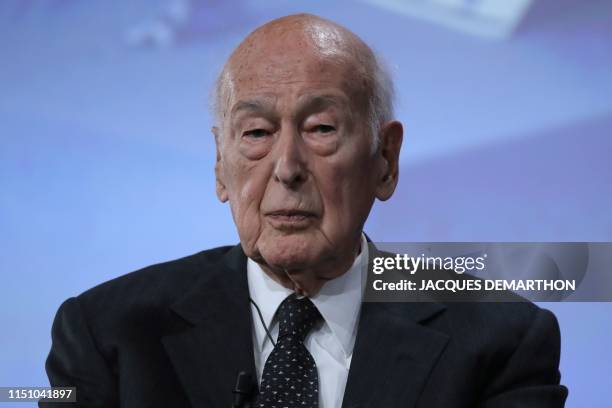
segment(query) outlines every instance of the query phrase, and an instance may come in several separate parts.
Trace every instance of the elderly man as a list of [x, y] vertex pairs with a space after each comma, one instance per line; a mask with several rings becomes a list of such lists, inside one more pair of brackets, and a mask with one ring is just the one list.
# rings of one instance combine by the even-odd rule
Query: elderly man
[[[403, 126], [392, 118], [392, 84], [369, 47], [349, 30], [313, 15], [293, 15], [269, 22], [249, 35], [232, 54], [219, 77], [216, 95], [216, 193], [221, 202], [229, 202], [241, 245], [213, 249], [167, 263], [155, 265], [107, 282], [67, 301], [60, 307], [53, 328], [53, 344], [46, 366], [52, 386], [76, 386], [79, 407], [229, 407], [238, 395], [236, 406], [279, 407], [562, 407], [568, 391], [559, 384], [559, 332], [554, 315], [531, 304], [415, 303], [363, 303], [366, 264], [375, 250], [361, 231], [375, 199], [390, 199], [398, 182], [398, 165]], [[231, 395], [239, 372], [253, 375], [239, 377], [241, 394]]]

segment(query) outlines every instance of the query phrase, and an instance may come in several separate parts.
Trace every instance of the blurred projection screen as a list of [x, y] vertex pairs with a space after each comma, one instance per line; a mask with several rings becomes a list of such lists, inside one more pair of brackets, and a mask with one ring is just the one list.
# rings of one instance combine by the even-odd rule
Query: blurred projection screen
[[510, 36], [530, 6], [533, 0], [361, 0], [367, 3], [398, 13], [439, 24], [443, 26], [470, 34], [493, 39], [504, 39]]

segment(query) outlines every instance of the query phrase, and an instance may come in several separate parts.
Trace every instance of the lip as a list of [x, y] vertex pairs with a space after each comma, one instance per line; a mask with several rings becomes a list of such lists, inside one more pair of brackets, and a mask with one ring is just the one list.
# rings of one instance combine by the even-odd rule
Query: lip
[[280, 209], [277, 210], [266, 212], [265, 215], [273, 226], [282, 229], [294, 229], [308, 226], [316, 217], [315, 213], [309, 211], [294, 209]]
[[313, 212], [297, 209], [280, 209], [278, 210], [270, 211], [266, 212], [267, 217], [268, 216], [289, 217], [300, 216], [305, 217], [309, 217], [314, 216]]

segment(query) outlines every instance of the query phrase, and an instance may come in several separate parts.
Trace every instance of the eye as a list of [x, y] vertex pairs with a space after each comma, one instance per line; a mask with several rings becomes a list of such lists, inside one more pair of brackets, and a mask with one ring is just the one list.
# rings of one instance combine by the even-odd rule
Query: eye
[[248, 137], [256, 139], [262, 138], [269, 135], [271, 133], [267, 131], [267, 130], [259, 128], [257, 129], [252, 129], [244, 132], [243, 135], [244, 137]]
[[324, 124], [320, 124], [315, 126], [314, 126], [312, 130], [313, 132], [324, 133], [322, 134], [330, 133], [334, 132], [336, 130], [334, 126]]

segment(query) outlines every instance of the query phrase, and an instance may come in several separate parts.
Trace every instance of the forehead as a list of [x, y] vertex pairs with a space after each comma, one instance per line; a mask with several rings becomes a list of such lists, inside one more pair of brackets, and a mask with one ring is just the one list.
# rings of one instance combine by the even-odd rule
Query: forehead
[[365, 89], [365, 78], [362, 72], [362, 67], [348, 54], [314, 47], [303, 35], [280, 38], [270, 38], [268, 42], [261, 40], [245, 46], [233, 56], [229, 65], [226, 90], [230, 91], [227, 98], [230, 105], [244, 98], [251, 98], [264, 95], [269, 99], [283, 99], [287, 97], [298, 98], [306, 94], [327, 93], [336, 93], [345, 95], [347, 99], [352, 101], [359, 100]]

